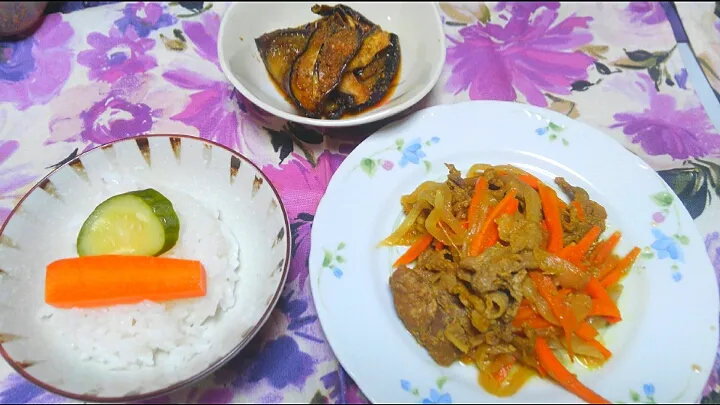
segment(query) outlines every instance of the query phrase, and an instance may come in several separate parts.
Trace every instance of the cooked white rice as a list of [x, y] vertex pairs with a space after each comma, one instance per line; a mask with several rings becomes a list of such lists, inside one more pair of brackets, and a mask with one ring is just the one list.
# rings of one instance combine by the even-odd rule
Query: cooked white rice
[[134, 305], [123, 305], [93, 309], [58, 309], [44, 304], [39, 314], [41, 321], [59, 335], [61, 342], [81, 360], [116, 370], [129, 370], [164, 365], [171, 368], [181, 367], [195, 355], [210, 350], [213, 319], [235, 305], [234, 289], [239, 277], [239, 246], [236, 236], [223, 222], [219, 211], [210, 209], [186, 193], [158, 188], [173, 204], [181, 223], [179, 239], [175, 247], [162, 256], [199, 260], [204, 265], [207, 279], [207, 295], [200, 298], [161, 303], [145, 302]]

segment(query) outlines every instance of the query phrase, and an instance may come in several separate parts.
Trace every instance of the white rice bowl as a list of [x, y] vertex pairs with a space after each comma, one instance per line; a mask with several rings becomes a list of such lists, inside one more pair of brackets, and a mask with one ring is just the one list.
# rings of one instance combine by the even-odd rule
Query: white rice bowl
[[[172, 301], [167, 303], [156, 303], [148, 301], [134, 305], [121, 305], [89, 309], [58, 309], [44, 304], [39, 313], [45, 328], [60, 336], [59, 344], [83, 361], [94, 363], [116, 370], [136, 370], [146, 367], [159, 366], [171, 373], [198, 354], [207, 351], [211, 346], [216, 314], [220, 316], [235, 305], [234, 289], [240, 273], [239, 250], [237, 239], [233, 233], [220, 219], [219, 211], [209, 209], [189, 195], [173, 190], [163, 190], [163, 194], [172, 202], [181, 223], [179, 239], [174, 248], [161, 256], [166, 257], [199, 260], [203, 265], [206, 273], [207, 293], [204, 297]], [[75, 217], [69, 228], [79, 230], [85, 218]], [[110, 183], [111, 195], [123, 193], [119, 186]], [[73, 257], [75, 252], [64, 252], [63, 257]]]
[[[286, 276], [289, 248], [287, 220], [277, 195], [257, 169], [245, 161], [230, 175], [231, 152], [216, 146], [208, 149], [201, 140], [182, 138], [182, 160], [174, 156], [167, 137], [149, 137], [152, 165], [148, 166], [134, 141], [117, 142], [109, 151], [97, 149], [82, 156], [84, 176], [75, 168], [64, 166], [50, 176], [51, 187], [38, 187], [29, 194], [6, 224], [0, 245], [0, 267], [5, 272], [0, 281], [0, 314], [0, 335], [5, 336], [0, 352], [14, 368], [44, 388], [74, 398], [92, 401], [128, 401], [165, 393], [168, 387], [176, 388], [228, 360], [255, 334], [276, 302]], [[84, 309], [60, 309], [44, 304], [45, 267], [54, 260], [77, 256], [75, 241], [83, 222], [97, 205], [112, 195], [153, 187], [171, 201], [180, 221], [180, 232], [177, 244], [161, 256], [197, 260], [203, 264], [206, 273], [207, 293], [204, 297], [158, 303], [147, 301], [136, 304]]]

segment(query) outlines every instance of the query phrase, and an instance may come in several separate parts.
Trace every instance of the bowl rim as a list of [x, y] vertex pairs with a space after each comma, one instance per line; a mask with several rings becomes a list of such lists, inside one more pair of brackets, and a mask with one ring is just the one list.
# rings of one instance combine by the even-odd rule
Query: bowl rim
[[283, 216], [286, 236], [285, 257], [280, 282], [277, 289], [259, 321], [252, 327], [246, 337], [239, 342], [235, 347], [215, 361], [202, 371], [188, 378], [161, 389], [142, 394], [136, 394], [118, 397], [103, 397], [95, 395], [75, 394], [64, 391], [40, 380], [31, 375], [8, 354], [0, 341], [0, 354], [12, 369], [28, 381], [49, 392], [71, 399], [87, 402], [106, 403], [129, 402], [143, 401], [166, 395], [199, 382], [223, 366], [241, 352], [252, 340], [269, 319], [279, 300], [287, 280], [292, 254], [290, 224], [286, 209], [278, 191], [264, 172], [248, 158], [233, 149], [214, 141], [189, 135], [179, 134], [143, 134], [115, 140], [97, 146], [85, 151], [66, 161], [52, 170], [29, 189], [13, 208], [5, 221], [0, 228], [0, 236], [4, 233], [6, 227], [24, 201], [46, 180], [50, 178], [56, 173], [87, 154], [91, 152], [101, 150], [105, 147], [119, 143], [140, 139], [159, 138], [178, 138], [189, 139], [214, 146], [225, 150], [250, 165], [257, 170], [271, 188], [277, 200]]
[[[445, 35], [440, 10], [437, 2], [419, 3], [413, 3], [417, 5], [428, 5], [432, 8], [435, 22], [434, 27], [440, 42], [440, 52], [436, 56], [437, 63], [431, 73], [431, 80], [426, 83], [418, 93], [401, 104], [379, 111], [373, 108], [368, 111], [359, 113], [348, 118], [334, 120], [310, 118], [294, 113], [287, 112], [274, 107], [261, 100], [238, 81], [226, 60], [224, 48], [225, 41], [223, 34], [230, 23], [228, 17], [233, 9], [243, 6], [242, 2], [233, 2], [226, 10], [222, 18], [218, 33], [217, 49], [219, 64], [224, 75], [241, 94], [260, 108], [273, 115], [297, 123], [319, 127], [335, 128], [356, 126], [370, 123], [394, 116], [411, 107], [427, 96], [437, 83], [444, 69], [447, 51], [445, 43]], [[267, 80], [272, 80], [267, 74]], [[388, 4], [397, 2], [384, 2]], [[370, 5], [377, 3], [366, 3]]]

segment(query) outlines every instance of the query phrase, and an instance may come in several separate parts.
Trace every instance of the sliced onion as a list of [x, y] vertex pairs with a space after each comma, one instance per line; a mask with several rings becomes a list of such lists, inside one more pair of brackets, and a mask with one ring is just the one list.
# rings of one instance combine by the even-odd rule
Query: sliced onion
[[587, 317], [591, 310], [592, 306], [592, 300], [590, 296], [586, 294], [580, 293], [570, 294], [567, 298], [567, 302], [569, 305], [576, 320], [583, 320]]
[[427, 191], [433, 191], [439, 188], [445, 184], [441, 183], [435, 182], [430, 181], [426, 181], [421, 184], [410, 194], [401, 197], [401, 204], [405, 205], [408, 204], [415, 204], [419, 199], [420, 194]]
[[467, 176], [466, 177], [470, 178], [480, 176], [486, 170], [492, 167], [492, 165], [479, 163], [481, 164], [475, 164], [472, 166], [470, 168], [467, 172]]
[[560, 325], [560, 324], [553, 314], [549, 304], [539, 293], [529, 277], [524, 280], [521, 288], [523, 295], [530, 303], [536, 312], [537, 312], [545, 319], [553, 325]]
[[[605, 361], [605, 358], [599, 350], [576, 336], [572, 336], [572, 349], [575, 354], [591, 358], [597, 360]], [[562, 345], [567, 349], [567, 339], [561, 339]]]
[[563, 287], [578, 290], [584, 289], [589, 280], [589, 274], [568, 261], [547, 252], [541, 249], [535, 249], [533, 253], [539, 267], [543, 272], [554, 275], [559, 284]]

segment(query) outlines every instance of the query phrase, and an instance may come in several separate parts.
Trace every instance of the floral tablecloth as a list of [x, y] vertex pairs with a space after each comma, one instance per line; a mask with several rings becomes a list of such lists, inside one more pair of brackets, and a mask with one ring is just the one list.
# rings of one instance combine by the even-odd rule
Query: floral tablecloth
[[[308, 276], [309, 235], [316, 208], [332, 174], [354, 146], [382, 124], [329, 132], [284, 122], [258, 109], [233, 89], [219, 68], [216, 41], [221, 18], [228, 5], [223, 3], [183, 2], [175, 3], [118, 3], [61, 14], [50, 14], [32, 37], [19, 42], [0, 42], [0, 220], [4, 220], [24, 192], [51, 169], [76, 154], [109, 141], [145, 133], [184, 133], [215, 140], [242, 152], [260, 166], [279, 189], [293, 225], [293, 258], [287, 286], [273, 316], [251, 345], [222, 369], [198, 385], [157, 400], [176, 402], [366, 402], [362, 394], [340, 366], [325, 339], [312, 302]], [[673, 187], [695, 219], [717, 272], [720, 268], [720, 138], [696, 96], [676, 48], [676, 41], [665, 11], [659, 3], [500, 3], [441, 3], [448, 48], [446, 68], [434, 91], [411, 110], [431, 105], [477, 99], [512, 100], [549, 108], [594, 126], [648, 162]], [[2, 403], [66, 402], [30, 384], [2, 364], [0, 399]], [[719, 362], [705, 390], [706, 401], [717, 398]], [[653, 246], [667, 252], [682, 250], [682, 242], [667, 237]], [[451, 396], [433, 392], [424, 402], [450, 402]], [[647, 384], [644, 392], [649, 398], [657, 387]]]

